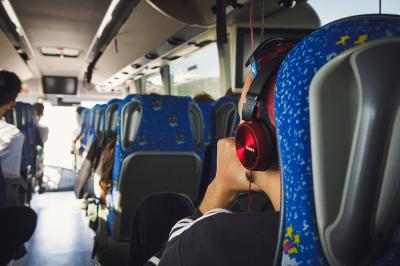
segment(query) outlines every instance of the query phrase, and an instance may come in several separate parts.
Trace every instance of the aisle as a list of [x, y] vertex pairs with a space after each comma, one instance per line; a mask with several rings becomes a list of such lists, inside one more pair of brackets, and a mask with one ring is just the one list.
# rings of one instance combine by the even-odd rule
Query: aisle
[[38, 223], [34, 234], [31, 240], [26, 245], [28, 253], [25, 257], [12, 264], [14, 266], [68, 266], [72, 265], [81, 266], [91, 266], [95, 264], [91, 257], [91, 238], [84, 221], [82, 213], [75, 199], [74, 193], [70, 191], [68, 192], [50, 192], [39, 195], [35, 194], [31, 204], [38, 215]]

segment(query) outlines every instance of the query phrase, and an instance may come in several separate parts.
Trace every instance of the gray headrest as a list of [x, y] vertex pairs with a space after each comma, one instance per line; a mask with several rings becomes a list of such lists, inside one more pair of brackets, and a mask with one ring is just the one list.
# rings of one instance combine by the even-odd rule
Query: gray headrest
[[319, 70], [312, 81], [310, 89], [310, 112], [313, 176], [317, 222], [323, 248], [328, 260], [331, 265], [350, 264], [355, 261], [362, 261], [369, 265], [369, 256], [382, 249], [391, 237], [400, 221], [400, 180], [397, 175], [400, 171], [400, 38], [388, 38], [370, 42], [353, 48], [338, 56]]

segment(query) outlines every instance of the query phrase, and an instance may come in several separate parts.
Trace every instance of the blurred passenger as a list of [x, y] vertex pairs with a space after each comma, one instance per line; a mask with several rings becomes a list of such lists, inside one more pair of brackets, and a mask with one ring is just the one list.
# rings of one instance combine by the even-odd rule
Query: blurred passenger
[[[25, 137], [16, 126], [9, 124], [2, 120], [0, 120], [0, 170], [6, 178], [20, 179], [20, 171], [23, 145]], [[5, 113], [12, 109], [15, 103], [15, 100], [21, 88], [21, 82], [15, 74], [7, 71], [0, 71], [0, 117], [4, 116]], [[0, 191], [0, 206], [4, 205], [5, 197], [5, 191]], [[2, 185], [0, 190], [5, 190], [4, 180], [1, 178]]]
[[193, 97], [193, 100], [198, 103], [211, 103], [215, 102], [215, 99], [210, 95], [204, 92], [198, 94]]
[[75, 153], [75, 149], [77, 149], [77, 142], [78, 144], [81, 140], [83, 136], [83, 119], [82, 114], [84, 110], [84, 108], [79, 106], [76, 110], [76, 115], [77, 127], [74, 131], [73, 135], [73, 139], [71, 149], [71, 153], [73, 154]]
[[230, 97], [236, 98], [240, 98], [241, 94], [239, 93], [234, 93], [232, 89], [233, 88], [230, 88], [226, 91], [225, 96]]
[[112, 187], [112, 176], [114, 161], [114, 157], [116, 141], [115, 139], [106, 145], [106, 146], [101, 156], [98, 167], [97, 167], [95, 175], [95, 194], [100, 196], [103, 203], [107, 203], [107, 196], [110, 192]]
[[[18, 153], [20, 157], [22, 154], [22, 144], [20, 149], [15, 147], [17, 143], [23, 142], [23, 136], [16, 127], [0, 120], [0, 158], [1, 162], [0, 167], [0, 250], [0, 265], [7, 265], [19, 250], [24, 250], [23, 246], [24, 242], [28, 241], [35, 230], [37, 219], [36, 213], [31, 209], [27, 207], [20, 207], [4, 208], [5, 202], [4, 176], [2, 168], [4, 160], [8, 157]], [[16, 98], [21, 89], [21, 81], [15, 74], [7, 71], [0, 71], [0, 118], [8, 111], [12, 109]], [[15, 138], [20, 140], [14, 143]]]
[[32, 105], [34, 110], [37, 123], [38, 130], [42, 144], [43, 144], [47, 141], [48, 137], [49, 131], [48, 127], [41, 124], [40, 121], [43, 116], [44, 112], [44, 105], [41, 103], [36, 103]]

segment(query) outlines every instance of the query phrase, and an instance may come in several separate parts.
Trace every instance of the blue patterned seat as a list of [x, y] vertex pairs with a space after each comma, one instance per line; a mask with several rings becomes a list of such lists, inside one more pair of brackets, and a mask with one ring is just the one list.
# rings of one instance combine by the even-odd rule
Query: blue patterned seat
[[80, 121], [82, 129], [83, 135], [81, 143], [80, 152], [82, 153], [85, 149], [88, 141], [88, 137], [89, 135], [87, 132], [89, 127], [90, 119], [90, 111], [88, 108], [84, 108], [82, 111]]
[[119, 103], [122, 101], [118, 99], [111, 99], [107, 104], [105, 111], [104, 124], [105, 122], [104, 128], [105, 126], [105, 133], [108, 139], [112, 139], [116, 138], [116, 133], [119, 116], [118, 115], [118, 111]]
[[96, 105], [90, 109], [89, 110], [85, 119], [86, 120], [85, 137], [85, 149], [86, 149], [92, 144], [96, 142], [97, 137], [95, 129], [96, 115], [96, 110], [98, 107], [98, 105]]
[[117, 128], [117, 140], [113, 173], [113, 180], [114, 184], [112, 193], [113, 205], [114, 210], [110, 211], [108, 219], [109, 230], [114, 239], [125, 239], [129, 237], [130, 220], [139, 202], [147, 195], [151, 193], [168, 191], [185, 193], [193, 199], [197, 198], [199, 189], [202, 164], [199, 154], [199, 143], [200, 139], [196, 134], [202, 127], [202, 120], [200, 110], [190, 97], [186, 97], [151, 95], [130, 95], [119, 103], [120, 122]]
[[15, 105], [16, 116], [16, 125], [17, 127], [25, 137], [23, 148], [23, 153], [21, 163], [22, 173], [26, 178], [28, 174], [27, 170], [34, 165], [34, 157], [33, 148], [31, 144], [34, 141], [32, 140], [33, 136], [31, 125], [33, 118], [32, 108], [25, 103], [21, 102], [17, 102]]
[[[282, 210], [285, 220], [281, 232], [283, 247], [282, 265], [315, 265], [338, 264], [332, 262], [323, 246], [318, 227], [325, 222], [316, 215], [317, 207], [325, 202], [315, 202], [316, 183], [321, 177], [312, 173], [315, 169], [314, 160], [323, 160], [323, 158], [312, 158], [312, 142], [313, 136], [310, 129], [310, 85], [316, 73], [330, 62], [357, 47], [379, 39], [400, 37], [400, 18], [396, 16], [374, 15], [367, 15], [348, 18], [333, 22], [313, 32], [296, 46], [288, 55], [280, 69], [276, 86], [275, 103], [275, 109], [285, 198], [283, 203]], [[395, 265], [399, 260], [400, 243], [394, 242], [385, 255], [375, 261], [374, 265]], [[355, 256], [373, 253], [367, 242], [359, 240], [358, 247], [348, 250]], [[337, 137], [329, 141], [340, 143], [343, 132], [343, 128], [334, 128]], [[358, 209], [345, 209], [356, 217], [362, 210]], [[341, 245], [345, 247], [354, 241], [354, 238], [347, 241], [341, 241]], [[335, 81], [338, 87], [341, 83], [340, 79]], [[345, 99], [339, 103], [345, 105]], [[369, 235], [369, 231], [365, 231], [364, 235]], [[366, 219], [367, 226], [371, 225]], [[378, 68], [386, 66], [377, 65]], [[345, 177], [335, 176], [339, 179]], [[356, 163], [352, 161], [349, 165]], [[332, 186], [332, 190], [336, 189]]]
[[205, 145], [209, 145], [211, 143], [212, 137], [212, 125], [214, 109], [214, 103], [203, 103], [199, 102], [201, 103], [197, 103], [201, 111], [203, 116], [204, 126], [204, 143]]
[[[231, 97], [220, 97], [212, 106], [211, 110], [205, 110], [210, 112], [210, 139], [208, 151], [206, 152], [204, 170], [200, 192], [200, 199], [202, 198], [205, 192], [207, 187], [212, 180], [215, 176], [216, 171], [217, 151], [217, 143], [219, 139], [227, 137], [231, 137], [235, 135], [236, 128], [239, 122], [239, 118], [237, 109], [238, 99]], [[207, 121], [207, 118], [204, 119]]]

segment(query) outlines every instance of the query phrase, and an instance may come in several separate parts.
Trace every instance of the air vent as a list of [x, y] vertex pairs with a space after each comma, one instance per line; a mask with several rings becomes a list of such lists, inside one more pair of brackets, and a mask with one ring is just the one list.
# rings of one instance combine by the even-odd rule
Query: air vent
[[132, 64], [132, 66], [131, 64], [132, 68], [137, 69], [143, 66], [140, 64]]
[[157, 54], [153, 53], [149, 53], [145, 55], [146, 58], [150, 60], [153, 60], [159, 57]]
[[41, 54], [45, 56], [50, 56], [63, 58], [64, 57], [71, 58], [75, 58], [79, 57], [80, 53], [80, 50], [72, 48], [56, 47], [48, 47], [44, 46], [40, 48]]
[[213, 42], [216, 42], [212, 40], [205, 40], [203, 41], [198, 43], [194, 42], [189, 42], [188, 44], [192, 46], [198, 47], [200, 48], [205, 46]]
[[178, 59], [182, 56], [172, 56], [170, 57], [163, 57], [162, 59], [164, 60], [173, 61]]
[[180, 38], [174, 37], [172, 37], [168, 39], [167, 42], [167, 43], [171, 45], [178, 46], [184, 43], [186, 41]]

